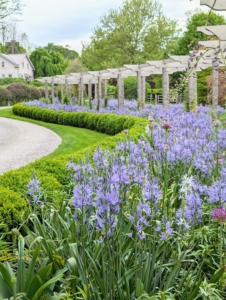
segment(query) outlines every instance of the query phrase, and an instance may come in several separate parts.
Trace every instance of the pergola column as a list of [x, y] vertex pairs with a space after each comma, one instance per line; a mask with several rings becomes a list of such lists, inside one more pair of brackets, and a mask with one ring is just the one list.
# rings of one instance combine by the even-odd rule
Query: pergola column
[[102, 92], [101, 94], [102, 90], [102, 81], [101, 76], [98, 76], [98, 100], [97, 109], [100, 110], [101, 108]]
[[120, 72], [118, 75], [117, 83], [118, 89], [118, 108], [121, 108], [122, 106], [122, 76]]
[[143, 109], [145, 105], [146, 91], [146, 76], [142, 76], [141, 78], [142, 86], [142, 107]]
[[198, 103], [197, 88], [197, 74], [194, 70], [193, 81], [193, 101], [196, 108]]
[[217, 118], [218, 99], [219, 95], [219, 75], [218, 73], [219, 63], [218, 59], [214, 60], [213, 59], [212, 66], [212, 110], [213, 118]]
[[167, 69], [166, 68], [162, 68], [162, 83], [163, 99], [163, 106], [164, 108], [168, 108], [169, 104], [169, 76], [167, 72]]
[[69, 95], [69, 89], [67, 76], [66, 75], [65, 82], [65, 90], [67, 95]]
[[138, 108], [140, 109], [142, 105], [142, 90], [141, 75], [141, 71], [137, 71], [137, 94]]
[[190, 107], [193, 100], [193, 75], [191, 74], [188, 79], [188, 101], [189, 107]]
[[122, 76], [121, 81], [121, 88], [122, 102], [122, 107], [124, 107], [124, 97], [125, 99], [124, 90], [124, 79]]
[[104, 90], [104, 98], [107, 98], [107, 79], [105, 79], [103, 80]]
[[80, 80], [80, 105], [83, 106], [84, 106], [84, 87], [83, 78], [81, 75]]
[[88, 97], [90, 101], [92, 98], [92, 80], [89, 80], [88, 85]]
[[97, 83], [95, 83], [94, 88], [94, 97], [96, 100], [98, 96], [97, 93]]
[[45, 81], [45, 99], [49, 99], [48, 85], [48, 83], [46, 79]]
[[62, 83], [61, 85], [61, 99], [63, 102], [64, 94], [64, 88]]
[[54, 96], [55, 98], [54, 91], [54, 79], [52, 76], [51, 83], [51, 91], [52, 101], [50, 102], [54, 103]]

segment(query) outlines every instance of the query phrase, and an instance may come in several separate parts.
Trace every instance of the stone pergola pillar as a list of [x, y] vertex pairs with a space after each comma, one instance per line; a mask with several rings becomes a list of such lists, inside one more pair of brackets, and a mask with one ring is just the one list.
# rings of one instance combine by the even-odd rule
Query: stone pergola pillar
[[63, 102], [64, 94], [64, 87], [62, 83], [61, 85], [61, 99]]
[[193, 99], [195, 107], [197, 107], [198, 103], [197, 87], [197, 74], [194, 70], [193, 79], [193, 91], [194, 99]]
[[98, 96], [97, 93], [97, 83], [95, 83], [94, 88], [94, 97], [96, 100]]
[[141, 71], [137, 71], [137, 94], [138, 108], [140, 109], [142, 106], [142, 90], [141, 75]]
[[189, 107], [190, 107], [193, 100], [193, 75], [191, 74], [188, 79], [188, 101]]
[[80, 80], [80, 105], [83, 106], [84, 106], [84, 87], [83, 78], [81, 75]]
[[217, 118], [218, 99], [219, 97], [219, 75], [218, 73], [219, 63], [218, 59], [214, 60], [213, 59], [212, 68], [212, 108], [213, 118]]
[[67, 95], [69, 95], [69, 89], [67, 76], [66, 75], [65, 82], [65, 90]]
[[118, 91], [118, 108], [121, 108], [122, 106], [122, 100], [123, 102], [122, 97], [122, 74], [120, 73], [119, 72], [117, 81]]
[[124, 102], [125, 98], [124, 91], [124, 79], [122, 76], [121, 81], [121, 88], [122, 102], [122, 107], [124, 107]]
[[48, 83], [46, 79], [45, 81], [45, 99], [49, 99], [48, 85]]
[[89, 80], [88, 85], [88, 97], [90, 101], [92, 98], [92, 80]]
[[146, 91], [146, 76], [142, 76], [141, 78], [142, 90], [142, 108], [146, 107], [145, 106]]
[[104, 98], [107, 98], [107, 79], [105, 79], [103, 80], [104, 90]]
[[97, 109], [100, 110], [101, 108], [102, 92], [101, 94], [102, 90], [102, 81], [101, 76], [98, 76], [98, 98]]
[[51, 91], [52, 101], [50, 102], [54, 103], [54, 96], [55, 98], [54, 91], [54, 79], [52, 76], [51, 83]]
[[163, 106], [164, 108], [168, 108], [169, 104], [169, 76], [167, 72], [167, 69], [166, 68], [162, 68], [162, 84], [163, 100]]

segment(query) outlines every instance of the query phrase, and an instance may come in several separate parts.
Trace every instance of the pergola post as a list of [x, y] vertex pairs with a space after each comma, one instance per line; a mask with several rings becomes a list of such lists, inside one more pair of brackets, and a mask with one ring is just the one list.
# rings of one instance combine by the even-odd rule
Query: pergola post
[[219, 63], [218, 59], [214, 60], [213, 59], [212, 66], [212, 110], [213, 118], [217, 118], [218, 99], [219, 95], [219, 82], [218, 73]]
[[167, 72], [167, 69], [166, 68], [162, 68], [162, 83], [163, 99], [163, 106], [164, 108], [168, 108], [169, 104], [169, 76]]
[[49, 99], [48, 85], [48, 83], [46, 79], [45, 81], [45, 99]]
[[107, 98], [107, 79], [105, 79], [103, 80], [104, 88], [104, 98]]
[[80, 105], [83, 106], [84, 106], [84, 89], [83, 78], [81, 75], [80, 80]]
[[189, 107], [190, 107], [193, 100], [193, 75], [191, 74], [188, 79], [188, 103]]
[[92, 80], [89, 80], [88, 85], [88, 97], [90, 101], [92, 98]]
[[142, 108], [146, 107], [145, 106], [146, 91], [146, 76], [142, 76], [141, 78], [142, 84]]
[[63, 91], [64, 88], [62, 83], [61, 85], [61, 101], [63, 101], [64, 95], [64, 89]]
[[52, 76], [51, 83], [51, 91], [52, 101], [50, 102], [54, 103], [54, 96], [55, 98], [54, 91], [54, 79]]
[[67, 95], [69, 95], [69, 89], [67, 75], [65, 78], [65, 90]]
[[101, 76], [98, 76], [98, 101], [97, 108], [98, 112], [101, 108], [102, 92], [101, 94], [102, 88], [102, 81]]
[[122, 107], [124, 107], [124, 97], [125, 99], [124, 90], [124, 79], [122, 76], [121, 81], [121, 88], [122, 102]]
[[197, 89], [197, 74], [194, 70], [193, 79], [193, 102], [195, 107], [197, 107], [198, 102]]
[[122, 106], [122, 76], [120, 72], [118, 75], [117, 83], [118, 89], [118, 108], [121, 108]]
[[97, 93], [97, 83], [95, 83], [94, 88], [94, 97], [96, 100], [98, 96]]
[[137, 71], [137, 94], [138, 108], [140, 109], [142, 105], [142, 91], [141, 76], [141, 71]]

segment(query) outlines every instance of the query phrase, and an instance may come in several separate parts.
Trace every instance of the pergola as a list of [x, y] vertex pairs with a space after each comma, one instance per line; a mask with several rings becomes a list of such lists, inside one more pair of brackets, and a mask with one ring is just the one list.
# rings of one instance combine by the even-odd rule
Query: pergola
[[[226, 49], [226, 25], [219, 25], [215, 26], [206, 26], [198, 27], [197, 30], [206, 34], [207, 35], [214, 35], [218, 37], [219, 41], [202, 41], [199, 43], [210, 49], [205, 50], [204, 54], [202, 50], [196, 51], [191, 51], [190, 55], [180, 56], [172, 55], [169, 59], [154, 61], [148, 61], [144, 64], [131, 65], [127, 64], [120, 68], [109, 68], [105, 70], [97, 71], [91, 71], [79, 73], [72, 73], [65, 75], [59, 75], [51, 77], [45, 77], [37, 80], [45, 82], [46, 90], [46, 99], [48, 96], [48, 84], [51, 83], [52, 89], [52, 100], [54, 97], [54, 82], [65, 86], [66, 92], [70, 94], [70, 84], [78, 84], [79, 88], [79, 95], [80, 105], [84, 105], [84, 101], [83, 88], [84, 84], [88, 84], [88, 97], [91, 98], [92, 92], [92, 84], [95, 84], [95, 96], [98, 100], [98, 107], [101, 108], [102, 90], [102, 80], [104, 83], [104, 98], [107, 94], [107, 88], [106, 81], [112, 78], [116, 78], [118, 83], [118, 107], [124, 107], [124, 78], [131, 76], [137, 76], [137, 86], [138, 104], [139, 108], [144, 106], [145, 98], [145, 90], [146, 76], [153, 74], [162, 74], [163, 88], [163, 106], [168, 108], [169, 102], [169, 74], [173, 74], [174, 72], [190, 70], [188, 81], [188, 98], [189, 102], [193, 101], [197, 102], [197, 80], [196, 71], [200, 71], [209, 67], [212, 66], [213, 70], [213, 103], [218, 103], [218, 66], [224, 65], [217, 60], [219, 59], [212, 59], [218, 56], [219, 49]], [[226, 0], [200, 0], [200, 5], [206, 5], [216, 10], [226, 10]], [[215, 104], [213, 106], [216, 110]]]

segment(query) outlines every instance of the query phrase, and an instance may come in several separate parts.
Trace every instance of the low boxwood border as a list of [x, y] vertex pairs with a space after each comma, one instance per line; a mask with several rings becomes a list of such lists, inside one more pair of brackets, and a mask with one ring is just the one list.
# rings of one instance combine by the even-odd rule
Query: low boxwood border
[[19, 116], [40, 120], [47, 122], [84, 128], [93, 130], [111, 135], [99, 143], [94, 144], [89, 147], [79, 151], [65, 155], [59, 155], [53, 158], [41, 158], [30, 164], [17, 170], [6, 172], [2, 175], [0, 175], [0, 190], [7, 188], [9, 192], [12, 191], [17, 193], [24, 198], [27, 188], [26, 186], [29, 180], [26, 175], [27, 181], [21, 180], [19, 185], [18, 182], [18, 178], [23, 178], [25, 174], [31, 174], [33, 170], [36, 170], [38, 176], [40, 172], [45, 174], [47, 180], [51, 180], [55, 184], [50, 184], [51, 188], [48, 192], [48, 197], [50, 197], [52, 191], [53, 195], [55, 187], [63, 186], [68, 183], [67, 174], [67, 163], [71, 157], [76, 163], [89, 156], [92, 161], [93, 154], [98, 145], [103, 149], [109, 149], [113, 150], [119, 141], [127, 138], [127, 134], [123, 133], [124, 128], [129, 130], [129, 136], [135, 140], [137, 140], [139, 135], [143, 133], [148, 121], [141, 118], [130, 116], [122, 116], [114, 114], [98, 114], [86, 112], [68, 112], [24, 106], [21, 102], [13, 106], [13, 113]]

